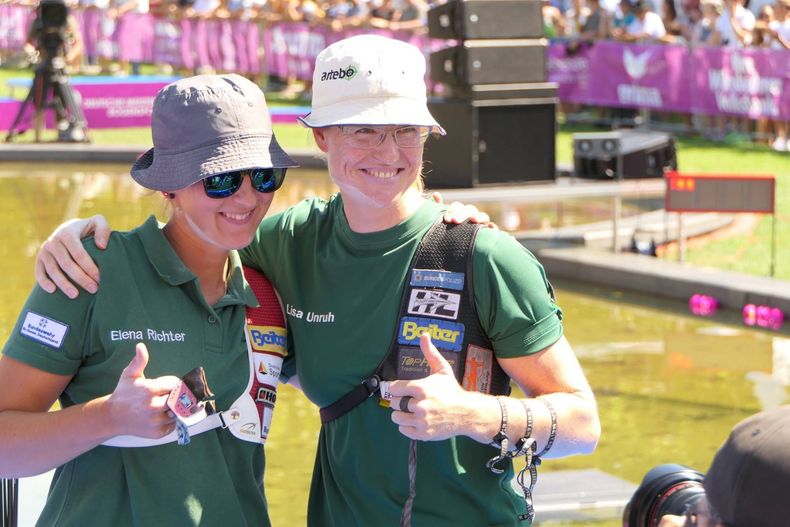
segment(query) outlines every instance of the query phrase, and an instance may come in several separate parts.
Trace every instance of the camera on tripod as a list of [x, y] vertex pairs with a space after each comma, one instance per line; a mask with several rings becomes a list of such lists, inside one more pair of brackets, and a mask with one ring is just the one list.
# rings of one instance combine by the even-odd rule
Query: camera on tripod
[[66, 33], [68, 22], [68, 9], [64, 2], [60, 0], [42, 0], [39, 6], [39, 16], [35, 23], [39, 26], [33, 29], [38, 32], [37, 47], [42, 54], [45, 60], [50, 60], [58, 57], [63, 59], [65, 52], [65, 45], [67, 37]]
[[58, 141], [67, 142], [88, 142], [87, 123], [79, 103], [78, 96], [71, 87], [66, 69], [66, 48], [69, 37], [69, 12], [64, 0], [41, 0], [38, 7], [38, 13], [31, 28], [30, 36], [35, 38], [36, 48], [40, 58], [40, 63], [36, 68], [32, 86], [11, 127], [6, 138], [7, 143], [28, 129], [32, 109], [35, 122], [36, 143], [40, 140], [40, 130], [43, 124], [43, 112], [48, 109], [54, 110], [58, 129]]
[[696, 503], [705, 493], [703, 485], [704, 474], [685, 466], [677, 464], [662, 464], [651, 469], [644, 477], [641, 483], [626, 506], [623, 516], [623, 527], [654, 527], [658, 525], [662, 517], [668, 514], [682, 516], [686, 511], [688, 507]]

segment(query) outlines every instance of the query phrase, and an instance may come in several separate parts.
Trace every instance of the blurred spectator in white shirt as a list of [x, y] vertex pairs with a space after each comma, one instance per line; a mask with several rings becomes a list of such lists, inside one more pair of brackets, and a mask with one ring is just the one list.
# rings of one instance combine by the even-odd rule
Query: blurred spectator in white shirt
[[570, 8], [565, 12], [566, 26], [566, 36], [573, 39], [578, 37], [582, 30], [582, 28], [589, 15], [590, 11], [585, 2], [585, 0], [572, 0]]
[[661, 16], [651, 10], [649, 0], [635, 0], [630, 4], [635, 16], [625, 29], [617, 28], [613, 29], [613, 36], [619, 40], [629, 42], [653, 42], [658, 41], [667, 35]]
[[778, 0], [774, 6], [774, 19], [770, 22], [769, 27], [773, 39], [771, 48], [775, 49], [790, 49], [790, 0]]
[[712, 38], [716, 22], [723, 11], [723, 5], [722, 0], [702, 0], [700, 5], [701, 9], [701, 18], [696, 22], [692, 28], [690, 41], [693, 46], [712, 45]]
[[724, 10], [717, 20], [712, 43], [716, 45], [721, 45], [731, 47], [745, 47], [750, 45], [752, 40], [752, 34], [755, 24], [755, 15], [745, 7], [748, 5], [748, 0], [724, 0]]

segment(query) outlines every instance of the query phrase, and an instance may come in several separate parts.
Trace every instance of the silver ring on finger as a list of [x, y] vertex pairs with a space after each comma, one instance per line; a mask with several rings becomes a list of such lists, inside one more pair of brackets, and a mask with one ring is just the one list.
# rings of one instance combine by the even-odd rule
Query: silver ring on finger
[[408, 406], [410, 401], [414, 398], [411, 396], [405, 396], [400, 399], [399, 404], [399, 409], [404, 412], [407, 413], [412, 413], [412, 411], [410, 411]]

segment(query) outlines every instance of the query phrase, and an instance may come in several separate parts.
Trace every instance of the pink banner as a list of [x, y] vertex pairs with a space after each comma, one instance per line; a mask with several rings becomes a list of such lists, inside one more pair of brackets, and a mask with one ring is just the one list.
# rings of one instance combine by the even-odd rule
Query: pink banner
[[270, 74], [285, 78], [293, 78], [301, 80], [311, 80], [316, 57], [325, 47], [334, 42], [360, 33], [371, 34], [380, 34], [408, 42], [422, 49], [426, 56], [426, 70], [428, 65], [428, 57], [431, 51], [446, 46], [449, 41], [429, 39], [426, 35], [418, 35], [408, 31], [392, 31], [384, 29], [353, 29], [334, 31], [325, 26], [313, 27], [306, 23], [285, 22], [268, 25], [263, 36], [267, 69]]
[[552, 82], [558, 83], [558, 96], [562, 102], [586, 103], [589, 90], [588, 83], [590, 68], [590, 47], [586, 45], [570, 50], [563, 45], [551, 45], [548, 50], [547, 57], [549, 77]]
[[682, 73], [690, 71], [685, 59], [689, 56], [684, 47], [651, 45], [632, 45], [624, 46], [618, 42], [596, 42], [590, 53], [590, 72], [587, 97], [590, 104], [645, 108], [659, 110], [682, 111], [688, 107], [688, 84]]
[[10, 4], [4, 3], [0, 5], [0, 50], [7, 49], [21, 49], [25, 42], [30, 21], [30, 9]]
[[[152, 76], [150, 77], [131, 77], [124, 79], [113, 77], [72, 77], [69, 83], [80, 96], [82, 109], [89, 127], [97, 129], [104, 128], [147, 127], [151, 122], [150, 118], [154, 97], [159, 89], [177, 78]], [[22, 101], [6, 101], [2, 107], [3, 119], [0, 119], [0, 130], [9, 129], [21, 106]], [[14, 86], [29, 91], [31, 83], [15, 78]], [[27, 123], [34, 109], [31, 104], [23, 117], [23, 123]], [[47, 110], [47, 126], [53, 126], [52, 111]]]
[[159, 90], [174, 79], [153, 82], [117, 82], [110, 85], [99, 83], [82, 84], [77, 82], [73, 83], [75, 90], [80, 93], [82, 100], [82, 106], [89, 128], [107, 128], [140, 127], [150, 126], [150, 118], [154, 97]]
[[[561, 101], [615, 107], [626, 107], [716, 115], [721, 114], [790, 120], [790, 50], [776, 50], [720, 48], [691, 48], [675, 45], [640, 45], [597, 40], [576, 50], [568, 50], [565, 43], [553, 42], [548, 49], [548, 79], [558, 83]], [[256, 22], [194, 19], [173, 20], [144, 15], [126, 14], [117, 26], [101, 10], [74, 11], [80, 17], [88, 55], [157, 62], [192, 71], [199, 67], [210, 67], [217, 71], [232, 71], [244, 74], [258, 74], [263, 71], [262, 54], [265, 58], [268, 73], [284, 78], [311, 80], [315, 57], [326, 45], [360, 32], [376, 32], [414, 43], [428, 56], [432, 50], [448, 45], [450, 41], [434, 40], [407, 32], [394, 32], [386, 30], [357, 29], [334, 32], [326, 26], [312, 26], [302, 23], [274, 23], [263, 29]], [[29, 7], [1, 4], [0, 9], [0, 47], [18, 49], [24, 41], [24, 33], [19, 30], [28, 26], [33, 13]]]
[[560, 100], [602, 106], [642, 108], [657, 110], [716, 115], [724, 114], [762, 118], [790, 120], [790, 51], [778, 50], [719, 48], [689, 48], [671, 45], [632, 45], [602, 40], [575, 53], [568, 53], [564, 43], [552, 43], [549, 50], [549, 80], [559, 83]]
[[713, 53], [703, 49], [693, 51], [694, 65], [692, 103], [691, 111], [695, 113], [745, 115], [754, 118], [764, 117], [790, 120], [790, 50], [742, 50], [734, 48], [722, 48]]

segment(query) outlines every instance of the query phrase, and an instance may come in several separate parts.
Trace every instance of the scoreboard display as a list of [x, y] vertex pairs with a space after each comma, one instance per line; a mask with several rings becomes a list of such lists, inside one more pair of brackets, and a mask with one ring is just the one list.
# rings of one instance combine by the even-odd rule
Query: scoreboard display
[[762, 213], [773, 213], [775, 197], [775, 177], [771, 175], [715, 174], [688, 174], [670, 171], [665, 174], [666, 184], [665, 207], [666, 211], [683, 212]]

